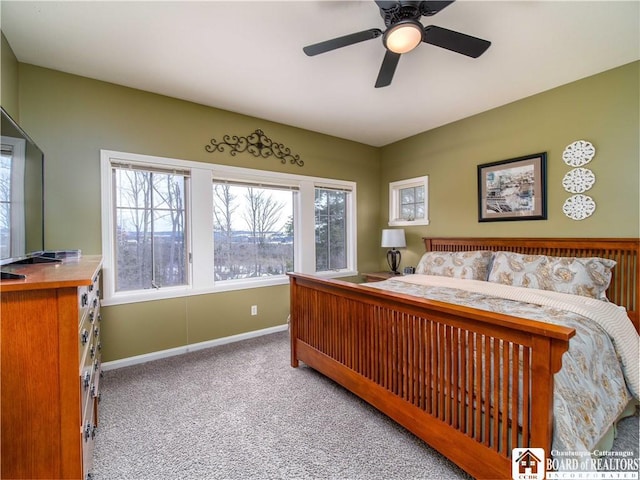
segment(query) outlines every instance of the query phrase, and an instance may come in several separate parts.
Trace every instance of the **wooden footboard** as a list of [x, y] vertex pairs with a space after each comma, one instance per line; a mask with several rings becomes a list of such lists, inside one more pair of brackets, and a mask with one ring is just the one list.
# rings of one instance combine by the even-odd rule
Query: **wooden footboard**
[[419, 437], [476, 478], [511, 478], [511, 450], [516, 447], [541, 447], [549, 451], [551, 446], [553, 414], [553, 374], [560, 369], [562, 356], [575, 332], [569, 328], [393, 293], [337, 280], [327, 280], [303, 274], [291, 274], [291, 364], [296, 368], [301, 361], [331, 378], [371, 404]]

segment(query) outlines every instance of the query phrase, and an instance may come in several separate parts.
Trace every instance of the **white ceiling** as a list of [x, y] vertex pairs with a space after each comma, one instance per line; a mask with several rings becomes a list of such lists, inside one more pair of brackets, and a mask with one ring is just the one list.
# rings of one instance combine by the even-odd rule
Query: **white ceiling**
[[287, 1], [283, 2], [157, 1], [52, 1], [38, 2], [1, 0], [1, 28], [19, 61], [187, 100], [376, 146], [381, 146], [465, 117], [640, 59], [640, 1], [503, 1], [459, 0], [434, 16], [421, 18], [423, 25], [436, 25], [491, 41], [491, 47], [477, 60], [424, 43], [401, 58], [391, 86], [378, 89], [373, 87], [385, 52], [380, 37], [314, 57], [304, 55], [301, 47], [350, 33], [385, 26], [374, 1]]

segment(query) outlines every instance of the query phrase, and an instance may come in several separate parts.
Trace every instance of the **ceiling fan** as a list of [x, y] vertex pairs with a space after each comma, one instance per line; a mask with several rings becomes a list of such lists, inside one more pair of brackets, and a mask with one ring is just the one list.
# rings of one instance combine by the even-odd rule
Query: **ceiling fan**
[[375, 0], [386, 27], [384, 32], [378, 28], [374, 28], [350, 34], [304, 47], [303, 50], [306, 55], [313, 56], [350, 45], [382, 36], [383, 44], [386, 51], [375, 85], [376, 88], [387, 86], [391, 83], [401, 54], [409, 52], [423, 42], [471, 57], [476, 58], [483, 54], [492, 43], [488, 41], [433, 25], [423, 27], [419, 20], [423, 16], [433, 16], [456, 0], [444, 1], [391, 1]]

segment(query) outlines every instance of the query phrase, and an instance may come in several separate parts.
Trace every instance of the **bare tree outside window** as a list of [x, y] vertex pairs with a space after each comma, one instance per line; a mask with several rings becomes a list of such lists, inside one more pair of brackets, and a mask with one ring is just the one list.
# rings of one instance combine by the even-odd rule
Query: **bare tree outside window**
[[[102, 236], [104, 251], [103, 295], [107, 302], [130, 302], [253, 288], [262, 285], [279, 285], [289, 281], [285, 273], [295, 271], [332, 276], [352, 275], [356, 270], [356, 183], [350, 181], [244, 168], [122, 152], [101, 150]], [[0, 209], [3, 196], [0, 190]]]
[[214, 213], [214, 268], [215, 280], [227, 280], [282, 275], [293, 269], [293, 229], [290, 220], [293, 215], [293, 192], [275, 188], [231, 184], [222, 182], [214, 182], [213, 189]]
[[114, 177], [116, 241], [116, 291], [124, 291], [182, 285], [188, 284], [188, 269], [185, 228], [186, 215], [184, 202], [187, 176], [181, 174], [116, 167], [113, 171]]

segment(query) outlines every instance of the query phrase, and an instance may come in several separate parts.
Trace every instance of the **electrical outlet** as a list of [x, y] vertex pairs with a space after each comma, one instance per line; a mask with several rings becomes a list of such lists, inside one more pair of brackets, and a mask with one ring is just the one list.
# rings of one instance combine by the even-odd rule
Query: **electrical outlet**
[[251, 315], [253, 316], [257, 315], [257, 305], [252, 305], [251, 308]]

